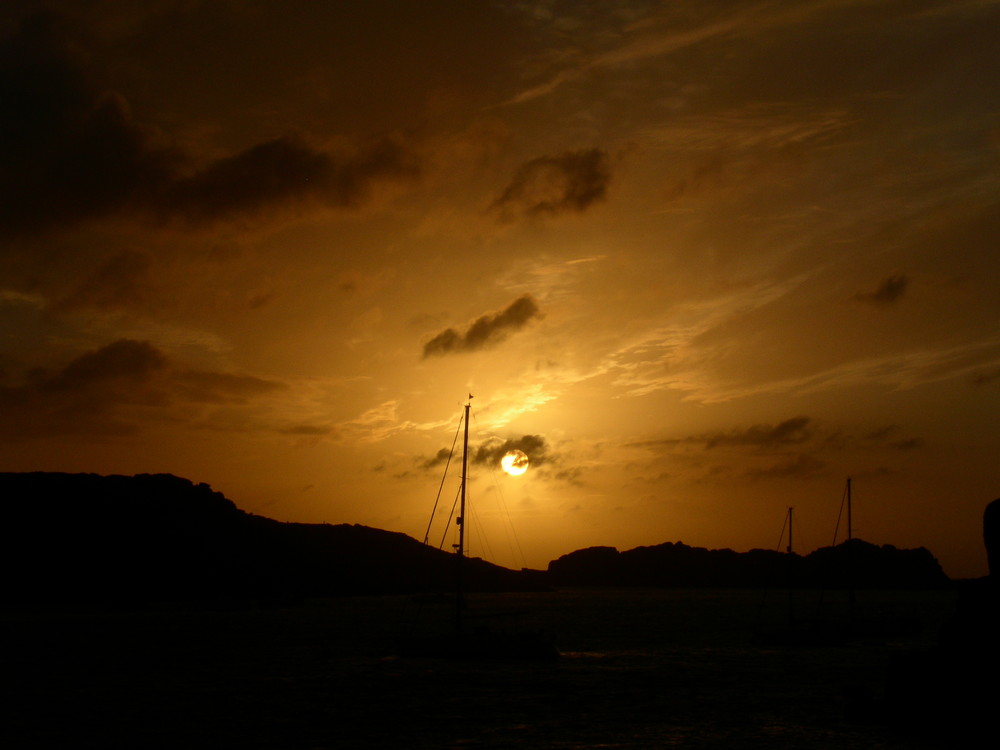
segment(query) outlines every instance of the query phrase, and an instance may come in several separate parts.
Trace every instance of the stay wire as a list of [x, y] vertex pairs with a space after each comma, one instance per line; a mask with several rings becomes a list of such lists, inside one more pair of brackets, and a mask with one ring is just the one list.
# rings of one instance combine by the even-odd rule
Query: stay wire
[[501, 512], [501, 525], [504, 531], [511, 557], [519, 567], [524, 568], [528, 566], [521, 546], [505, 496], [497, 478], [497, 472], [491, 467], [490, 472], [497, 494], [498, 505]]
[[443, 549], [449, 532], [452, 526], [452, 520], [455, 516], [455, 511], [460, 501], [461, 485], [459, 485], [446, 523], [444, 529], [441, 542], [439, 545], [438, 550]]
[[846, 484], [842, 494], [842, 498], [838, 514], [833, 539], [832, 546], [836, 546], [836, 542], [846, 502], [847, 494]]
[[[429, 536], [438, 504], [450, 464], [454, 454], [455, 447], [459, 433], [461, 429], [464, 417], [464, 414], [460, 419], [456, 431], [439, 487], [425, 533], [424, 544], [428, 543]], [[455, 511], [453, 507], [452, 513]]]
[[784, 539], [786, 530], [788, 525], [788, 514], [787, 511], [784, 517], [784, 521], [776, 548], [776, 551], [781, 551], [782, 544]]
[[498, 510], [500, 511], [501, 524], [510, 552], [511, 558], [515, 564], [522, 568], [527, 567], [526, 559], [516, 531], [511, 514], [501, 487], [497, 479], [497, 473], [493, 465], [487, 464], [491, 478], [497, 493]]

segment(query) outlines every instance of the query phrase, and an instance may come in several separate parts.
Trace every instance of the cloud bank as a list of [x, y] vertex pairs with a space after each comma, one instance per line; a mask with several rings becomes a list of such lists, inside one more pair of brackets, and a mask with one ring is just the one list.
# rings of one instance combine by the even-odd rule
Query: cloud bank
[[[538, 467], [554, 461], [549, 449], [548, 443], [542, 435], [527, 434], [520, 437], [503, 439], [496, 437], [489, 438], [478, 445], [470, 447], [469, 461], [474, 465], [499, 467], [502, 457], [512, 450], [519, 450], [527, 455], [531, 466]], [[446, 464], [449, 460], [461, 462], [461, 447], [453, 454], [453, 449], [441, 448], [434, 456], [420, 461], [421, 469], [431, 469]]]
[[0, 428], [0, 438], [11, 439], [60, 435], [125, 435], [137, 432], [139, 423], [148, 423], [154, 411], [164, 419], [175, 419], [168, 412], [176, 405], [245, 405], [254, 399], [284, 389], [284, 384], [247, 375], [176, 369], [160, 349], [146, 341], [122, 339], [77, 356], [58, 371], [31, 370], [20, 384], [0, 387], [0, 410], [4, 415]]
[[543, 436], [528, 434], [518, 438], [510, 438], [503, 440], [496, 438], [483, 442], [472, 451], [470, 458], [473, 464], [499, 466], [501, 458], [512, 450], [520, 450], [526, 454], [531, 465], [537, 467], [551, 462], [552, 458], [548, 450], [548, 444]]
[[706, 449], [724, 446], [755, 447], [769, 448], [805, 442], [812, 434], [809, 417], [801, 416], [782, 421], [775, 425], [754, 425], [749, 428], [711, 434], [703, 437]]
[[352, 153], [334, 154], [315, 149], [295, 138], [281, 137], [255, 146], [236, 155], [218, 160], [192, 176], [175, 180], [151, 206], [163, 217], [183, 219], [192, 223], [206, 223], [233, 216], [258, 212], [269, 208], [311, 200], [330, 207], [348, 208], [360, 205], [368, 195], [373, 182], [382, 178], [400, 178], [417, 176], [419, 169], [411, 156], [398, 144], [386, 138], [364, 146]]
[[289, 134], [251, 146], [244, 151], [198, 165], [199, 159], [177, 147], [165, 135], [134, 121], [128, 102], [120, 94], [102, 89], [72, 47], [55, 14], [41, 13], [26, 18], [13, 36], [0, 44], [0, 160], [6, 166], [0, 172], [0, 236], [12, 237], [71, 227], [87, 220], [127, 213], [197, 224], [239, 217], [312, 201], [329, 207], [348, 208], [362, 204], [376, 180], [413, 178], [419, 171], [415, 157], [393, 139], [380, 139], [335, 153], [313, 146]]

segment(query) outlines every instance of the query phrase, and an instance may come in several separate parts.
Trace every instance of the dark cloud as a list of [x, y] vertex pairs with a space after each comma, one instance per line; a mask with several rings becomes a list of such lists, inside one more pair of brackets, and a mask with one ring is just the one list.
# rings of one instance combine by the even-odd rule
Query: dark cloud
[[82, 355], [54, 373], [37, 370], [30, 372], [23, 384], [0, 389], [0, 410], [5, 415], [0, 427], [0, 435], [11, 437], [37, 436], [59, 434], [124, 434], [134, 430], [127, 420], [120, 418], [123, 407], [140, 405], [151, 406], [163, 404], [167, 396], [159, 380], [166, 367], [166, 357], [148, 342], [121, 340]]
[[507, 308], [497, 313], [484, 315], [471, 324], [463, 335], [451, 327], [444, 330], [425, 343], [423, 347], [423, 357], [473, 351], [496, 344], [502, 341], [511, 333], [521, 329], [533, 319], [541, 317], [541, 313], [535, 299], [530, 295], [523, 295], [510, 304]]
[[665, 438], [630, 442], [626, 446], [669, 450], [684, 444], [703, 444], [708, 449], [724, 446], [775, 447], [804, 442], [813, 436], [810, 417], [801, 416], [786, 420], [775, 425], [762, 424], [743, 429], [739, 429], [694, 435], [682, 438]]
[[[665, 438], [626, 443], [628, 447], [648, 448], [660, 452], [669, 452], [689, 446], [703, 444], [706, 449], [728, 446], [765, 449], [769, 452], [779, 451], [790, 446], [801, 445], [808, 442], [824, 450], [841, 451], [855, 449], [870, 450], [887, 448], [902, 451], [915, 450], [924, 447], [925, 441], [919, 437], [900, 436], [901, 428], [897, 425], [885, 425], [861, 434], [852, 434], [818, 427], [810, 417], [800, 416], [773, 425], [767, 424], [754, 425], [748, 428], [693, 435], [682, 438]], [[754, 477], [788, 475], [794, 471], [805, 473], [807, 467], [806, 456], [798, 456], [794, 465], [787, 463], [752, 472]]]
[[803, 416], [786, 420], [775, 425], [755, 425], [745, 429], [700, 436], [699, 441], [704, 441], [706, 449], [725, 446], [775, 447], [784, 445], [802, 443], [811, 437], [810, 418]]
[[877, 442], [884, 442], [899, 431], [898, 425], [886, 425], [873, 430], [865, 434], [864, 437], [867, 440]]
[[[469, 460], [472, 465], [490, 465], [498, 469], [502, 457], [512, 450], [519, 450], [527, 454], [531, 467], [537, 467], [553, 462], [553, 457], [544, 438], [539, 435], [523, 435], [522, 437], [504, 439], [493, 437], [475, 446], [470, 446]], [[445, 465], [451, 456], [453, 461], [461, 461], [460, 449], [453, 457], [451, 449], [441, 448], [433, 457], [420, 461], [420, 468], [429, 469]]]
[[98, 85], [55, 15], [47, 13], [27, 17], [13, 36], [0, 45], [0, 215], [0, 235], [13, 236], [72, 226], [86, 220], [126, 212], [201, 223], [261, 212], [310, 200], [333, 207], [355, 207], [364, 201], [377, 179], [413, 177], [418, 170], [411, 153], [391, 139], [381, 139], [351, 151], [333, 154], [290, 137], [276, 138], [184, 173], [182, 167], [196, 160], [173, 146], [166, 146], [164, 136], [134, 121], [125, 98]]
[[175, 392], [187, 400], [195, 402], [214, 403], [244, 404], [254, 397], [271, 393], [287, 388], [284, 384], [259, 378], [253, 376], [201, 371], [189, 371], [176, 374], [173, 378]]
[[659, 438], [648, 440], [626, 442], [624, 447], [650, 448], [655, 449], [671, 449], [685, 442], [692, 442], [695, 438], [689, 438], [685, 440], [677, 438]]
[[992, 384], [1000, 383], [1000, 368], [994, 368], [992, 369], [979, 372], [972, 376], [971, 381], [974, 386], [986, 386]]
[[547, 443], [542, 435], [529, 435], [518, 438], [510, 438], [503, 440], [496, 438], [485, 441], [471, 451], [470, 461], [474, 464], [481, 465], [491, 465], [498, 467], [502, 457], [512, 450], [519, 450], [527, 454], [531, 466], [536, 467], [541, 466], [552, 461], [552, 457], [549, 452]]
[[160, 351], [146, 341], [120, 340], [91, 352], [86, 353], [75, 359], [52, 378], [39, 377], [36, 382], [45, 390], [53, 391], [66, 390], [75, 390], [97, 384], [124, 382], [146, 382], [152, 373], [162, 370], [166, 365], [166, 358]]
[[862, 444], [873, 444], [881, 446], [887, 446], [897, 450], [906, 451], [918, 449], [924, 446], [924, 440], [919, 437], [895, 437], [901, 431], [898, 425], [888, 425], [872, 431], [866, 434], [863, 439]]
[[819, 474], [825, 469], [826, 465], [823, 461], [806, 454], [799, 454], [774, 465], [759, 469], [753, 469], [745, 473], [747, 477], [754, 479], [793, 478], [810, 478]]
[[897, 274], [885, 278], [873, 292], [855, 294], [855, 299], [877, 306], [889, 306], [900, 300], [904, 295], [909, 284], [909, 280], [904, 274]]
[[328, 425], [301, 424], [285, 428], [279, 430], [282, 434], [307, 437], [323, 437], [334, 434], [334, 428]]
[[157, 208], [164, 217], [177, 217], [195, 223], [202, 223], [310, 200], [326, 205], [341, 208], [359, 206], [368, 195], [373, 182], [381, 178], [413, 177], [419, 171], [413, 159], [399, 144], [387, 139], [370, 144], [353, 153], [336, 155], [315, 149], [296, 139], [285, 137], [262, 143], [234, 156], [218, 160], [193, 176], [175, 181], [166, 191]]
[[153, 145], [151, 134], [134, 124], [123, 98], [98, 88], [84, 71], [55, 15], [41, 14], [27, 18], [13, 37], [0, 46], [0, 198], [0, 233], [13, 235], [75, 224], [84, 219], [113, 212], [138, 199], [143, 190], [155, 190], [166, 180], [173, 155]]
[[441, 448], [433, 457], [422, 462], [422, 468], [427, 469], [446, 464], [452, 455], [452, 451], [447, 448]]
[[579, 486], [583, 486], [584, 484], [582, 477], [584, 473], [584, 469], [581, 467], [572, 467], [567, 469], [557, 472], [554, 477], [556, 480], [565, 482], [572, 485]]
[[610, 159], [604, 151], [594, 148], [586, 150], [568, 152], [555, 156], [542, 156], [527, 162], [518, 169], [511, 182], [492, 206], [505, 220], [517, 214], [529, 216], [558, 214], [584, 211], [596, 202], [604, 199], [611, 176]]
[[123, 339], [78, 356], [57, 371], [31, 370], [19, 384], [0, 387], [0, 411], [5, 417], [0, 423], [0, 437], [15, 438], [71, 434], [131, 434], [140, 420], [148, 420], [152, 410], [160, 410], [162, 418], [168, 418], [167, 409], [180, 403], [245, 404], [254, 398], [282, 389], [282, 384], [250, 376], [199, 371], [175, 371], [165, 354], [149, 342]]
[[70, 294], [53, 305], [54, 310], [69, 310], [83, 308], [108, 310], [139, 307], [145, 302], [153, 288], [151, 275], [152, 257], [147, 253], [129, 251], [113, 256], [101, 265]]

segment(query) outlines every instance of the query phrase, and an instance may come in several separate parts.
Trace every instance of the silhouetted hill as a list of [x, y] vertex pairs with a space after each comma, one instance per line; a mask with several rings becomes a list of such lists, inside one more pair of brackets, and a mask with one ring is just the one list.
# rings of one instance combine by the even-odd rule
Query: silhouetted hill
[[[355, 525], [285, 523], [246, 513], [208, 486], [170, 475], [102, 476], [91, 474], [0, 474], [0, 606], [21, 604], [132, 607], [157, 601], [280, 602], [315, 596], [450, 591], [454, 585], [455, 555], [426, 546], [404, 534]], [[790, 585], [816, 587], [925, 588], [945, 585], [948, 579], [927, 549], [903, 550], [855, 540], [802, 557], [764, 550], [741, 553], [669, 543], [621, 552], [611, 547], [594, 547], [567, 554], [550, 563], [547, 571], [512, 571], [472, 557], [466, 560], [464, 579], [469, 591], [535, 590], [547, 586], [765, 587]]]
[[[0, 602], [58, 606], [65, 603], [102, 606], [135, 606], [163, 600], [244, 601], [283, 601], [302, 597], [370, 593], [399, 593], [448, 589], [454, 585], [454, 555], [426, 546], [403, 534], [355, 525], [283, 523], [243, 512], [218, 491], [171, 475], [101, 476], [92, 474], [0, 473]], [[471, 557], [466, 560], [464, 579], [468, 590], [522, 590], [539, 586], [538, 573], [514, 572]]]
[[713, 550], [688, 546], [679, 542], [637, 548], [623, 552], [611, 547], [593, 547], [576, 551], [550, 562], [548, 569], [550, 583], [557, 586], [756, 587], [785, 586], [828, 588], [934, 588], [946, 585], [949, 581], [938, 562], [926, 548], [900, 550], [890, 545], [878, 546], [855, 539], [836, 546], [821, 548], [806, 556], [757, 549], [740, 554], [729, 549]]

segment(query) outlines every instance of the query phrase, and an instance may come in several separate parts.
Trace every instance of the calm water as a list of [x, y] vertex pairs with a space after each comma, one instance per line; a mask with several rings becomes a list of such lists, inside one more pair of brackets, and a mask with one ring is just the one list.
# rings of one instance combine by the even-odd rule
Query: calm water
[[[857, 716], [850, 708], [866, 696], [879, 697], [890, 655], [933, 642], [938, 628], [954, 607], [951, 593], [859, 594], [858, 614], [868, 620], [905, 625], [840, 646], [771, 647], [760, 645], [758, 634], [779, 629], [787, 618], [788, 596], [778, 592], [678, 590], [611, 590], [480, 597], [471, 604], [477, 610], [524, 610], [523, 622], [552, 629], [565, 656], [554, 663], [498, 663], [396, 658], [392, 654], [396, 638], [435, 619], [434, 608], [400, 596], [318, 602], [301, 608], [234, 612], [149, 612], [110, 615], [2, 616], [4, 690], [0, 742], [4, 747], [275, 748], [929, 748], [939, 745]], [[798, 594], [792, 604], [798, 618], [836, 619], [847, 612], [843, 594], [826, 594], [820, 610], [817, 595]]]

